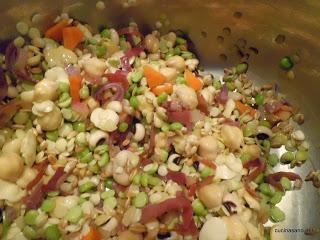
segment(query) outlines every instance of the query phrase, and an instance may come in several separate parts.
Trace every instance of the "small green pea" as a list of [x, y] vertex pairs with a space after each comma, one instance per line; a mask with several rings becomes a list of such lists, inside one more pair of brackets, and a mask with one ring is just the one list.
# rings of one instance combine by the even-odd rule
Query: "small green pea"
[[267, 159], [267, 163], [271, 166], [273, 167], [277, 165], [279, 163], [279, 159], [277, 154], [273, 153], [269, 155]]
[[286, 152], [283, 154], [282, 155], [280, 159], [280, 162], [284, 164], [286, 164], [292, 162], [295, 158], [295, 154], [292, 152]]
[[261, 183], [263, 184], [260, 184], [258, 188], [260, 191], [261, 192], [266, 195], [268, 196], [272, 196], [273, 194], [273, 187], [272, 189], [270, 185], [266, 183]]
[[244, 152], [246, 153], [242, 153], [240, 157], [241, 161], [243, 162], [241, 163], [244, 163], [248, 161], [252, 158], [250, 153]]
[[217, 90], [218, 90], [222, 88], [222, 84], [221, 81], [217, 80], [216, 78], [213, 82], [213, 87]]
[[168, 95], [167, 93], [162, 93], [157, 97], [157, 101], [159, 105], [160, 105], [167, 101]]
[[149, 176], [148, 179], [148, 184], [152, 186], [156, 186], [160, 184], [161, 183], [161, 179], [157, 177], [155, 177]]
[[143, 171], [147, 173], [152, 175], [153, 174], [157, 172], [159, 165], [159, 164], [155, 162], [156, 163], [151, 163], [147, 165], [143, 168]]
[[115, 191], [113, 190], [108, 190], [108, 191], [101, 193], [101, 197], [102, 199], [106, 199], [110, 197], [114, 197], [115, 195]]
[[285, 220], [285, 216], [284, 212], [279, 209], [279, 208], [274, 206], [274, 207], [271, 208], [270, 213], [271, 220], [274, 222], [280, 222]]
[[59, 240], [61, 237], [62, 236], [59, 229], [57, 225], [50, 225], [52, 226], [48, 226], [45, 230], [45, 238], [48, 240]]
[[130, 105], [135, 109], [137, 109], [139, 106], [139, 101], [137, 97], [133, 96], [132, 95], [130, 99], [129, 102], [130, 100]]
[[70, 222], [72, 223], [76, 223], [81, 219], [83, 214], [82, 211], [82, 210], [80, 206], [76, 206], [72, 208], [67, 212], [66, 216], [65, 214], [65, 219]]
[[79, 93], [81, 99], [87, 99], [90, 95], [90, 91], [88, 86], [87, 85], [83, 85], [80, 90]]
[[37, 238], [37, 234], [35, 230], [31, 227], [27, 225], [23, 228], [23, 234], [26, 238], [27, 236], [27, 239], [35, 239]]
[[174, 55], [180, 55], [181, 53], [181, 49], [179, 47], [175, 47], [174, 50]]
[[142, 173], [141, 177], [140, 182], [143, 187], [147, 187], [148, 186], [149, 176], [147, 173]]
[[292, 185], [291, 181], [287, 178], [286, 177], [282, 177], [280, 180], [280, 182], [283, 188], [287, 191], [292, 189]]
[[105, 187], [109, 189], [113, 189], [113, 179], [111, 178], [107, 178], [105, 181]]
[[236, 73], [238, 74], [242, 74], [247, 72], [248, 68], [248, 64], [244, 62], [245, 63], [241, 63], [236, 66]]
[[204, 179], [205, 178], [206, 178], [211, 175], [213, 174], [213, 170], [210, 168], [205, 166], [200, 173], [200, 177]]
[[176, 79], [176, 83], [179, 84], [184, 84], [185, 85], [186, 83], [186, 79], [182, 76], [178, 76]]
[[255, 183], [260, 184], [263, 182], [264, 178], [264, 174], [262, 172], [261, 175], [260, 173], [254, 181]]
[[306, 161], [308, 158], [308, 152], [304, 150], [300, 150], [298, 151], [297, 151], [295, 156], [295, 160], [300, 163]]
[[194, 212], [197, 216], [205, 216], [207, 213], [207, 211], [202, 203], [199, 199], [195, 199], [192, 203], [192, 207]]
[[187, 43], [187, 42], [184, 38], [180, 37], [177, 37], [176, 40], [177, 44], [182, 45]]
[[277, 192], [276, 191], [272, 197], [271, 196], [270, 203], [274, 205], [275, 205], [281, 201], [283, 196], [283, 193], [278, 191]]
[[140, 185], [141, 175], [142, 174], [136, 174], [133, 178], [133, 182], [134, 184], [139, 186]]
[[42, 202], [41, 210], [45, 212], [52, 212], [55, 207], [55, 201], [52, 199], [47, 199]]
[[39, 213], [35, 210], [30, 210], [25, 214], [24, 218], [24, 222], [28, 225], [34, 225], [37, 217], [38, 217]]
[[26, 123], [29, 119], [29, 114], [26, 112], [22, 111], [18, 111], [15, 115], [13, 119], [14, 123], [22, 125]]
[[104, 153], [101, 157], [101, 159], [97, 162], [99, 167], [103, 167], [107, 165], [108, 164], [110, 159], [109, 154], [110, 153], [105, 152], [107, 153]]
[[102, 145], [98, 145], [96, 148], [95, 146], [94, 153], [101, 155], [107, 152], [108, 152], [109, 148], [107, 144], [101, 144]]
[[96, 46], [95, 53], [98, 58], [101, 58], [105, 56], [107, 52], [107, 50], [106, 46]]
[[131, 76], [131, 78], [132, 82], [136, 83], [140, 82], [140, 81], [143, 77], [144, 76], [144, 72], [141, 70], [139, 71], [133, 72]]
[[83, 122], [77, 122], [73, 123], [73, 129], [78, 132], [85, 132], [86, 128], [85, 123]]
[[138, 208], [142, 208], [148, 204], [148, 195], [144, 192], [140, 192], [134, 197], [133, 201], [133, 205]]
[[192, 53], [188, 51], [182, 51], [181, 57], [183, 57], [185, 59], [192, 59], [194, 57], [193, 53]]
[[294, 64], [290, 58], [289, 57], [285, 57], [281, 59], [280, 62], [280, 68], [282, 68], [284, 70], [291, 70], [289, 69], [293, 68]]
[[32, 79], [37, 81], [41, 81], [43, 78], [44, 77], [43, 74], [39, 73], [34, 73], [36, 74], [32, 74]]
[[182, 124], [178, 122], [173, 122], [175, 123], [171, 123], [169, 126], [169, 129], [172, 131], [177, 131], [182, 129], [183, 127], [183, 125]]
[[110, 29], [105, 29], [100, 33], [101, 37], [105, 38], [109, 38], [109, 40], [111, 36], [111, 32]]
[[89, 181], [87, 182], [86, 182], [80, 185], [79, 188], [79, 192], [82, 193], [90, 191], [94, 189], [95, 187], [96, 189], [96, 186], [93, 182]]
[[59, 89], [62, 93], [63, 92], [69, 93], [69, 88], [70, 88], [68, 83], [64, 82], [59, 82]]
[[231, 91], [235, 90], [236, 87], [235, 86], [233, 82], [226, 82], [226, 87], [227, 87], [229, 91]]
[[125, 131], [127, 130], [129, 125], [127, 125], [129, 124], [125, 122], [121, 122], [118, 127], [118, 130], [123, 133], [123, 132], [127, 132]]
[[259, 121], [259, 126], [264, 126], [268, 128], [271, 128], [271, 124], [266, 120], [263, 120]]
[[264, 96], [261, 94], [257, 94], [255, 97], [255, 101], [257, 105], [263, 105], [264, 103]]
[[244, 137], [250, 137], [254, 135], [255, 131], [250, 127], [246, 127], [245, 129], [244, 127], [243, 133]]
[[104, 200], [104, 205], [105, 205], [112, 209], [116, 208], [117, 204], [117, 199], [114, 197], [109, 197], [105, 199]]
[[82, 163], [88, 163], [93, 160], [93, 155], [87, 147], [86, 149], [82, 151], [79, 155], [80, 161]]

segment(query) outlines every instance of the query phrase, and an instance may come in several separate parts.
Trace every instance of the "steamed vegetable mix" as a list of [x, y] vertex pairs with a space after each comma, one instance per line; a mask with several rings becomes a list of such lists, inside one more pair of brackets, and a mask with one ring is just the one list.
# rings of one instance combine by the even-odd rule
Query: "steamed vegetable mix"
[[[144, 36], [134, 22], [121, 29], [105, 28], [100, 33], [89, 26], [63, 15], [43, 33], [33, 26], [21, 22], [16, 25], [21, 36], [7, 47], [0, 70], [0, 116], [0, 171], [1, 229], [4, 239], [72, 239], [91, 240], [114, 239], [180, 239], [225, 240], [262, 239], [269, 234], [262, 225], [270, 219], [273, 223], [283, 221], [287, 216], [277, 205], [285, 198], [286, 192], [299, 188], [302, 182], [300, 176], [290, 171], [278, 172], [272, 169], [279, 164], [288, 164], [292, 167], [299, 166], [307, 161], [309, 145], [303, 132], [290, 125], [291, 119], [302, 124], [304, 118], [297, 108], [289, 104], [284, 95], [271, 85], [254, 86], [246, 74], [249, 67], [248, 63], [241, 63], [234, 67], [225, 70], [222, 78], [203, 72], [199, 67], [199, 60], [189, 50], [189, 41], [178, 33], [170, 32], [162, 35], [157, 30]], [[288, 57], [279, 62], [283, 69], [289, 70], [294, 65]], [[319, 186], [319, 175], [315, 171], [307, 178]], [[274, 153], [274, 148], [286, 149], [280, 156]]]

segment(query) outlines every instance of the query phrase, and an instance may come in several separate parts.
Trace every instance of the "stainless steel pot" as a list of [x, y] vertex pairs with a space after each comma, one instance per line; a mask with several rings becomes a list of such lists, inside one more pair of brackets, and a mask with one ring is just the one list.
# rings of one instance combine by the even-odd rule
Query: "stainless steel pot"
[[[232, 65], [244, 59], [248, 60], [250, 67], [250, 76], [260, 84], [267, 82], [276, 82], [282, 92], [286, 93], [290, 102], [299, 105], [305, 115], [306, 121], [303, 128], [311, 145], [311, 153], [310, 160], [300, 168], [293, 169], [304, 178], [311, 169], [320, 169], [320, 141], [320, 110], [319, 106], [320, 98], [320, 62], [318, 58], [320, 54], [320, 1], [316, 0], [259, 0], [254, 1], [238, 0], [221, 1], [213, 0], [145, 0], [135, 2], [128, 0], [105, 0], [105, 10], [97, 11], [95, 6], [96, 2], [91, 0], [64, 1], [13, 0], [9, 1], [0, 1], [1, 17], [0, 39], [4, 40], [16, 36], [15, 23], [20, 20], [35, 21], [34, 25], [44, 27], [58, 14], [63, 11], [96, 27], [104, 24], [118, 26], [125, 25], [132, 19], [139, 23], [143, 28], [147, 32], [154, 28], [156, 21], [162, 19], [165, 25], [163, 31], [180, 29], [188, 33], [195, 45], [195, 49], [204, 66], [216, 73], [220, 72], [223, 67]], [[304, 183], [302, 190], [288, 193], [279, 206], [288, 214], [282, 228], [303, 229], [320, 230], [320, 201], [319, 190], [315, 189], [311, 183]], [[296, 62], [293, 72], [295, 78], [290, 78], [278, 67], [279, 61], [283, 56], [291, 56]], [[299, 232], [286, 234], [288, 239], [320, 239], [320, 234], [311, 236]], [[288, 170], [286, 166], [282, 166], [281, 169]]]

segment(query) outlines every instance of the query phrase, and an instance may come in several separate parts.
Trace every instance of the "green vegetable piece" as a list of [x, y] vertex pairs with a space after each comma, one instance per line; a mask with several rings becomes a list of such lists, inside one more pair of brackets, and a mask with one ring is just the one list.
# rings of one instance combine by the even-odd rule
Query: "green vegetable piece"
[[236, 87], [235, 86], [233, 82], [226, 82], [226, 87], [227, 87], [229, 91], [231, 91], [235, 90]]
[[287, 191], [292, 189], [292, 184], [290, 180], [286, 177], [282, 177], [280, 180], [280, 182], [283, 188]]
[[55, 142], [59, 137], [59, 135], [58, 130], [54, 130], [56, 131], [52, 131], [46, 132], [46, 137], [47, 139]]
[[250, 137], [254, 135], [255, 131], [250, 127], [246, 127], [245, 129], [244, 127], [243, 133], [244, 137]]
[[111, 32], [110, 29], [105, 29], [100, 33], [101, 37], [105, 38], [109, 38], [109, 40], [111, 36]]
[[123, 133], [127, 131], [125, 130], [127, 130], [129, 125], [127, 125], [129, 124], [125, 122], [121, 122], [118, 127], [118, 130]]
[[143, 187], [147, 187], [148, 185], [149, 179], [149, 175], [146, 173], [142, 173], [141, 177], [140, 182]]
[[176, 83], [179, 84], [184, 84], [185, 85], [186, 83], [186, 79], [182, 76], [178, 76], [176, 79]]
[[275, 205], [281, 201], [283, 196], [283, 193], [278, 191], [277, 190], [271, 198], [270, 201], [271, 204]]
[[59, 229], [57, 225], [50, 225], [52, 226], [48, 226], [45, 230], [45, 236], [46, 240], [59, 240], [61, 237], [62, 236]]
[[260, 173], [254, 181], [255, 183], [260, 184], [263, 182], [264, 178], [264, 174], [262, 172], [261, 175]]
[[76, 206], [72, 208], [67, 212], [67, 214], [65, 216], [66, 220], [72, 223], [76, 223], [81, 219], [83, 215], [82, 210], [80, 206]]
[[98, 162], [98, 166], [101, 167], [103, 167], [109, 163], [109, 158], [110, 160], [109, 153], [105, 152], [107, 153], [104, 153], [101, 157], [101, 158]]
[[117, 201], [115, 197], [109, 197], [105, 199], [104, 200], [104, 205], [105, 205], [112, 209], [116, 208], [117, 204]]
[[255, 101], [257, 105], [263, 105], [264, 103], [264, 96], [261, 94], [257, 94], [255, 97]]
[[136, 174], [133, 178], [133, 182], [134, 184], [139, 186], [140, 185], [141, 175], [142, 174]]
[[250, 153], [245, 153], [247, 152], [243, 153], [242, 153], [240, 157], [241, 161], [243, 162], [241, 163], [244, 163], [248, 161], [252, 158]]
[[69, 88], [70, 88], [68, 83], [64, 82], [59, 82], [59, 89], [62, 93], [67, 92], [65, 93], [69, 93]]
[[138, 208], [142, 208], [147, 205], [148, 201], [148, 195], [144, 192], [139, 192], [135, 197], [133, 200], [133, 205]]
[[241, 63], [236, 66], [236, 73], [238, 74], [242, 74], [247, 72], [248, 68], [248, 64], [244, 62], [245, 63]]
[[197, 216], [205, 216], [207, 213], [207, 211], [204, 206], [199, 199], [195, 199], [192, 203], [192, 207], [194, 212]]
[[44, 78], [43, 74], [39, 73], [35, 73], [37, 74], [32, 74], [32, 79], [38, 81], [42, 80]]
[[157, 172], [159, 165], [159, 164], [155, 162], [156, 163], [151, 163], [147, 165], [143, 168], [143, 171], [151, 175]]
[[46, 194], [50, 197], [55, 197], [59, 195], [59, 192], [57, 191], [51, 191]]
[[90, 95], [90, 91], [88, 86], [87, 85], [83, 85], [80, 90], [79, 93], [81, 99], [87, 99]]
[[283, 154], [282, 155], [280, 159], [280, 162], [284, 164], [286, 164], [292, 162], [295, 158], [295, 154], [292, 152], [286, 152]]
[[159, 105], [160, 105], [167, 101], [168, 95], [167, 93], [162, 93], [157, 97], [157, 101]]
[[136, 71], [132, 73], [131, 78], [132, 82], [136, 83], [140, 82], [140, 81], [143, 77], [144, 76], [144, 72], [141, 70], [137, 71]]
[[283, 211], [282, 211], [277, 207], [275, 206], [271, 208], [270, 213], [270, 217], [273, 222], [280, 222], [285, 220], [285, 215]]
[[96, 56], [99, 58], [101, 58], [105, 56], [107, 52], [107, 50], [106, 46], [97, 46], [95, 50]]
[[271, 128], [271, 124], [266, 120], [261, 120], [260, 122], [259, 120], [259, 125], [262, 126], [264, 126], [268, 128]]
[[289, 70], [293, 68], [294, 64], [290, 58], [289, 57], [285, 57], [280, 60], [280, 64], [279, 64], [281, 69], [285, 70]]
[[52, 212], [55, 207], [55, 201], [52, 199], [47, 199], [42, 202], [41, 210], [48, 213], [51, 212]]
[[177, 131], [182, 129], [183, 127], [183, 125], [182, 124], [178, 122], [173, 122], [175, 123], [171, 123], [169, 127], [170, 130], [173, 131]]
[[295, 160], [300, 163], [303, 162], [305, 162], [308, 158], [308, 152], [304, 150], [301, 150], [297, 151], [295, 156]]
[[18, 111], [15, 115], [13, 119], [14, 123], [21, 125], [25, 124], [29, 119], [29, 114], [26, 112], [22, 111]]
[[273, 187], [272, 189], [270, 185], [266, 183], [261, 183], [263, 184], [260, 184], [258, 188], [260, 191], [261, 192], [266, 195], [268, 196], [272, 196], [274, 192]]
[[79, 155], [80, 161], [82, 163], [88, 163], [93, 159], [93, 155], [87, 147], [86, 149], [82, 151]]
[[82, 193], [90, 191], [96, 188], [96, 186], [93, 182], [89, 181], [85, 183], [84, 183], [79, 186], [79, 192]]
[[221, 81], [217, 80], [216, 78], [213, 82], [213, 87], [217, 90], [218, 90], [222, 88], [222, 84]]
[[73, 123], [73, 129], [78, 132], [85, 132], [86, 128], [86, 126], [84, 122], [77, 122]]
[[177, 44], [182, 45], [187, 43], [187, 42], [184, 38], [178, 37], [176, 39]]
[[131, 96], [130, 100], [128, 101], [130, 101], [130, 105], [135, 109], [137, 109], [139, 106], [139, 101], [137, 97], [135, 96]]
[[37, 238], [37, 234], [35, 230], [31, 227], [27, 225], [23, 228], [23, 232], [24, 236], [28, 238], [29, 239], [35, 239]]
[[109, 189], [113, 189], [113, 179], [111, 178], [107, 178], [105, 181], [105, 187]]
[[148, 180], [148, 184], [152, 186], [156, 186], [160, 184], [161, 183], [161, 179], [157, 177], [155, 177], [149, 176]]
[[206, 166], [202, 169], [202, 170], [200, 174], [200, 177], [204, 179], [205, 178], [206, 178], [211, 175], [213, 174], [213, 170], [210, 168]]
[[108, 152], [109, 148], [107, 144], [100, 144], [102, 145], [98, 145], [94, 150], [94, 153], [101, 155], [107, 152]]
[[34, 225], [37, 217], [38, 217], [39, 213], [35, 210], [30, 210], [25, 214], [24, 218], [24, 222], [28, 225]]
[[175, 56], [176, 55], [180, 55], [181, 53], [181, 49], [179, 47], [175, 47], [173, 52]]
[[269, 155], [267, 159], [267, 163], [271, 166], [273, 167], [277, 165], [279, 162], [279, 158], [277, 154], [273, 153]]
[[109, 190], [107, 191], [102, 193], [101, 196], [102, 199], [106, 199], [112, 197], [116, 196], [115, 195], [115, 191], [113, 190]]

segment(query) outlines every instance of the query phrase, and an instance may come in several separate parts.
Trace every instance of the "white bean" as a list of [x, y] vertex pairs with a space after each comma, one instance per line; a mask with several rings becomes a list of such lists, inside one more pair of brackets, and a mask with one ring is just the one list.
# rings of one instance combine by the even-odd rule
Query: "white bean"
[[0, 179], [0, 200], [7, 200], [11, 202], [16, 202], [20, 201], [23, 196], [25, 195], [25, 191], [21, 191], [23, 190], [16, 185], [16, 184], [6, 181]]
[[171, 67], [175, 69], [179, 72], [181, 73], [184, 72], [186, 65], [185, 60], [180, 56], [174, 56], [170, 57], [166, 62], [166, 65], [169, 67]]
[[168, 82], [174, 83], [178, 75], [178, 73], [176, 69], [175, 68], [165, 67], [164, 68], [160, 68], [160, 73], [164, 75], [166, 78]]
[[86, 73], [90, 76], [94, 77], [101, 76], [103, 75], [107, 67], [106, 63], [103, 61], [95, 57], [87, 60], [84, 64], [84, 69]]
[[107, 104], [107, 109], [109, 109], [115, 111], [117, 113], [121, 113], [122, 111], [122, 106], [121, 102], [117, 101], [112, 101]]
[[240, 149], [240, 147], [243, 143], [243, 132], [238, 127], [226, 125], [223, 125], [221, 129], [221, 136], [225, 145], [231, 149], [232, 151]]
[[20, 153], [21, 143], [21, 139], [14, 139], [10, 141], [5, 143], [2, 149], [2, 152], [3, 154], [8, 153], [15, 153], [19, 155]]
[[5, 153], [0, 156], [0, 177], [1, 179], [9, 181], [14, 182], [22, 175], [24, 168], [23, 160], [22, 159], [18, 154], [14, 153]]
[[143, 125], [139, 123], [138, 122], [135, 126], [136, 131], [135, 132], [133, 138], [134, 140], [138, 142], [144, 139], [145, 133], [145, 129]]
[[222, 201], [224, 193], [224, 188], [220, 185], [216, 183], [212, 183], [201, 188], [200, 189], [198, 194], [199, 198], [203, 203], [204, 205], [210, 209], [213, 208], [220, 206], [222, 203]]
[[205, 222], [200, 231], [199, 236], [199, 240], [227, 240], [227, 235], [228, 235], [227, 231], [227, 227], [225, 223], [221, 218], [215, 217], [211, 217]]
[[102, 139], [106, 139], [108, 138], [108, 134], [106, 132], [99, 130], [97, 130], [90, 134], [88, 141], [90, 147], [95, 147], [100, 140]]
[[212, 136], [205, 136], [207, 137], [202, 137], [199, 142], [199, 155], [204, 158], [208, 160], [213, 161], [216, 157], [218, 153], [218, 144], [216, 138]]
[[105, 131], [110, 132], [111, 132], [117, 129], [117, 126], [119, 122], [119, 117], [115, 111], [109, 109], [95, 108], [91, 114], [90, 119], [93, 124], [98, 128]]

